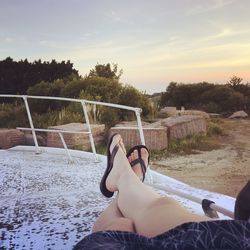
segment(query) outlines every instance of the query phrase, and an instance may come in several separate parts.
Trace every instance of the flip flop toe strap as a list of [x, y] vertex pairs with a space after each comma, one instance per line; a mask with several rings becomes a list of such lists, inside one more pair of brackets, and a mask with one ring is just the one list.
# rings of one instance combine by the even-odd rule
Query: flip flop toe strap
[[130, 163], [131, 167], [133, 167], [138, 164], [140, 164], [141, 169], [142, 171], [143, 177], [142, 182], [143, 182], [145, 178], [145, 174], [147, 169], [145, 163], [142, 159], [143, 158], [139, 158], [134, 160]]
[[115, 145], [114, 149], [112, 151], [110, 158], [110, 171], [112, 169], [115, 156], [119, 148], [119, 144]]

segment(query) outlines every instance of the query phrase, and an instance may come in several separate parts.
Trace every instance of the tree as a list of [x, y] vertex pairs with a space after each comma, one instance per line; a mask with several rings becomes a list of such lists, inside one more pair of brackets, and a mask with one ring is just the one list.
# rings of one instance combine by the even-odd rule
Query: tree
[[243, 79], [243, 78], [238, 77], [236, 76], [232, 76], [228, 82], [226, 83], [228, 84], [232, 87], [234, 87], [240, 85]]
[[[138, 107], [142, 108], [143, 113], [142, 114], [143, 116], [147, 116], [151, 111], [151, 109], [152, 109], [148, 98], [134, 87], [129, 85], [125, 85], [122, 89], [119, 100], [119, 104], [125, 105], [127, 106]], [[134, 117], [132, 112], [126, 111], [122, 111], [121, 113], [122, 119], [130, 118]]]
[[177, 82], [170, 82], [167, 88], [166, 87], [166, 92], [163, 92], [161, 96], [160, 102], [160, 106], [162, 107], [167, 106], [172, 104], [172, 100], [170, 98], [177, 87]]
[[[43, 81], [33, 86], [29, 87], [28, 91], [27, 89], [27, 94], [29, 95], [42, 96], [60, 96], [61, 88], [62, 90], [64, 86], [64, 82], [61, 80], [56, 80], [51, 83], [52, 82], [45, 82]], [[39, 100], [31, 99], [30, 101], [29, 99], [30, 107], [33, 112], [44, 113], [48, 111], [48, 109], [54, 110], [58, 110], [62, 108], [63, 104], [65, 106], [66, 103], [61, 101], [49, 100]]]
[[113, 63], [112, 66], [113, 66], [113, 70], [111, 67], [110, 63], [106, 63], [108, 64], [97, 64], [94, 69], [91, 69], [89, 74], [88, 77], [101, 77], [108, 78], [114, 80], [119, 80], [123, 72], [123, 70], [122, 69], [118, 71], [118, 65]]
[[240, 78], [234, 77], [231, 82], [231, 84], [222, 85], [218, 84], [213, 84], [204, 82], [196, 84], [170, 83], [168, 87], [161, 97], [161, 105], [163, 106], [167, 105], [172, 106], [176, 106], [178, 109], [182, 106], [189, 109], [200, 109], [208, 112], [223, 113], [229, 112], [241, 109], [249, 109], [249, 102], [248, 102], [250, 94], [250, 86], [241, 84], [242, 79]]
[[42, 81], [48, 82], [52, 82], [57, 79], [62, 79], [69, 76], [73, 74], [78, 76], [78, 71], [73, 68], [73, 64], [69, 61], [56, 62], [54, 59], [50, 62], [44, 61], [43, 63], [40, 59], [30, 63], [27, 59], [18, 61], [18, 62], [9, 57], [4, 60], [0, 61], [0, 94], [26, 94], [28, 88]]
[[64, 97], [74, 98], [78, 98], [80, 94], [81, 91], [86, 89], [87, 87], [87, 82], [83, 79], [79, 78], [75, 78], [75, 79], [70, 80], [65, 84], [64, 88], [61, 89], [60, 95]]

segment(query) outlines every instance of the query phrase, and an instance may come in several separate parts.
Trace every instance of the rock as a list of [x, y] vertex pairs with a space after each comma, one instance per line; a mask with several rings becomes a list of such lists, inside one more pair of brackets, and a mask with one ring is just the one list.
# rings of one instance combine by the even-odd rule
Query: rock
[[[167, 148], [168, 144], [167, 133], [167, 128], [161, 126], [160, 123], [150, 123], [142, 121], [142, 124], [145, 142], [148, 148], [152, 150], [161, 150]], [[118, 124], [117, 124], [109, 130], [109, 137], [115, 133], [119, 133], [122, 137], [123, 141], [127, 148], [129, 148], [135, 145], [140, 144], [141, 144], [137, 121], [124, 121]]]
[[208, 113], [209, 117], [212, 118], [219, 118], [220, 116], [220, 114], [216, 113]]
[[[115, 125], [115, 127], [138, 127], [138, 125], [137, 121], [123, 121]], [[142, 126], [146, 126], [150, 125], [150, 123], [142, 121], [141, 120]]]
[[181, 109], [182, 110], [177, 110], [176, 107], [165, 107], [160, 110], [160, 114], [166, 114], [170, 117], [177, 116], [190, 115], [201, 116], [206, 119], [210, 119], [209, 114], [203, 111], [197, 110], [185, 110], [183, 106]]
[[230, 119], [239, 118], [247, 118], [248, 116], [248, 115], [245, 111], [241, 110], [242, 111], [238, 111], [234, 113], [229, 117]]
[[165, 114], [167, 114], [169, 116], [176, 116], [177, 115], [177, 111], [176, 107], [165, 107], [161, 109], [160, 112], [160, 113]]
[[[154, 127], [150, 127], [146, 126], [148, 127], [143, 127], [143, 131], [145, 139], [145, 143], [148, 148], [152, 150], [161, 150], [165, 148], [167, 148], [168, 144], [167, 132], [167, 128], [165, 127], [160, 127], [156, 128]], [[127, 148], [129, 148], [136, 145], [141, 144], [139, 132], [138, 127], [130, 127], [132, 126], [126, 127], [122, 127], [116, 126], [111, 128], [109, 132], [109, 136], [114, 135], [112, 134], [119, 133], [122, 137], [123, 141]]]
[[[153, 123], [149, 124], [143, 124], [143, 130], [146, 144], [149, 149], [159, 150], [167, 148], [169, 142], [172, 140], [183, 138], [189, 135], [200, 134], [207, 134], [207, 127], [206, 120], [204, 116], [196, 115], [185, 115], [179, 116], [169, 117]], [[138, 128], [134, 126], [134, 123], [123, 123], [124, 126], [115, 126], [110, 129], [110, 135], [116, 133], [120, 133], [127, 148], [141, 143], [140, 140]]]
[[182, 116], [183, 115], [191, 115], [200, 116], [206, 119], [209, 119], [210, 118], [209, 114], [203, 111], [197, 110], [182, 110], [177, 113]]
[[24, 133], [19, 130], [15, 129], [0, 129], [0, 149], [7, 149], [15, 146], [20, 145], [25, 143], [25, 140]]
[[[75, 131], [75, 133], [63, 133], [63, 137], [66, 143], [68, 148], [75, 148], [80, 149], [87, 150], [91, 149], [91, 146], [88, 134], [76, 133], [79, 132], [88, 132], [88, 128], [86, 124], [80, 123], [68, 123], [70, 124], [66, 124], [57, 126], [53, 126], [49, 127], [49, 129], [58, 130]], [[103, 124], [91, 124], [91, 129], [93, 137], [95, 144], [96, 145], [100, 144], [103, 139], [103, 134], [105, 129], [105, 125]], [[54, 132], [48, 132], [47, 135], [47, 146], [50, 147], [63, 147], [63, 145], [60, 138], [58, 133]]]
[[182, 116], [170, 117], [165, 119], [161, 121], [161, 125], [168, 128], [168, 137], [169, 141], [173, 140], [174, 139], [178, 139], [183, 138], [189, 135], [199, 134], [201, 133], [206, 135], [207, 129], [206, 119], [200, 116], [188, 115], [184, 115]]

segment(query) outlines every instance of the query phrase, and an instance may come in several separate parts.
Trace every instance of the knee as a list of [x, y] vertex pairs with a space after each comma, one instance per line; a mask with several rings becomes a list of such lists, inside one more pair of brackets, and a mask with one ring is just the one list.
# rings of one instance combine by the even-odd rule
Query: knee
[[105, 230], [120, 231], [122, 231], [135, 232], [134, 225], [133, 221], [127, 218], [118, 218], [114, 219], [111, 223]]

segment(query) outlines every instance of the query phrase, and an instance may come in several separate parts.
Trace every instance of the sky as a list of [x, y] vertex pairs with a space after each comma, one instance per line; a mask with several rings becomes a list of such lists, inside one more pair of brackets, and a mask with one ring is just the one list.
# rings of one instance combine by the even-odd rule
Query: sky
[[117, 63], [119, 68], [124, 70], [120, 82], [132, 85], [148, 94], [165, 91], [169, 82], [194, 83], [204, 81], [224, 84], [234, 75], [243, 78], [243, 82], [250, 82], [250, 0], [244, 0], [91, 0], [0, 0], [0, 61], [9, 56], [15, 60], [26, 59], [33, 61], [39, 59], [47, 61], [54, 59], [58, 61], [70, 60], [82, 76], [86, 75], [96, 64]]

